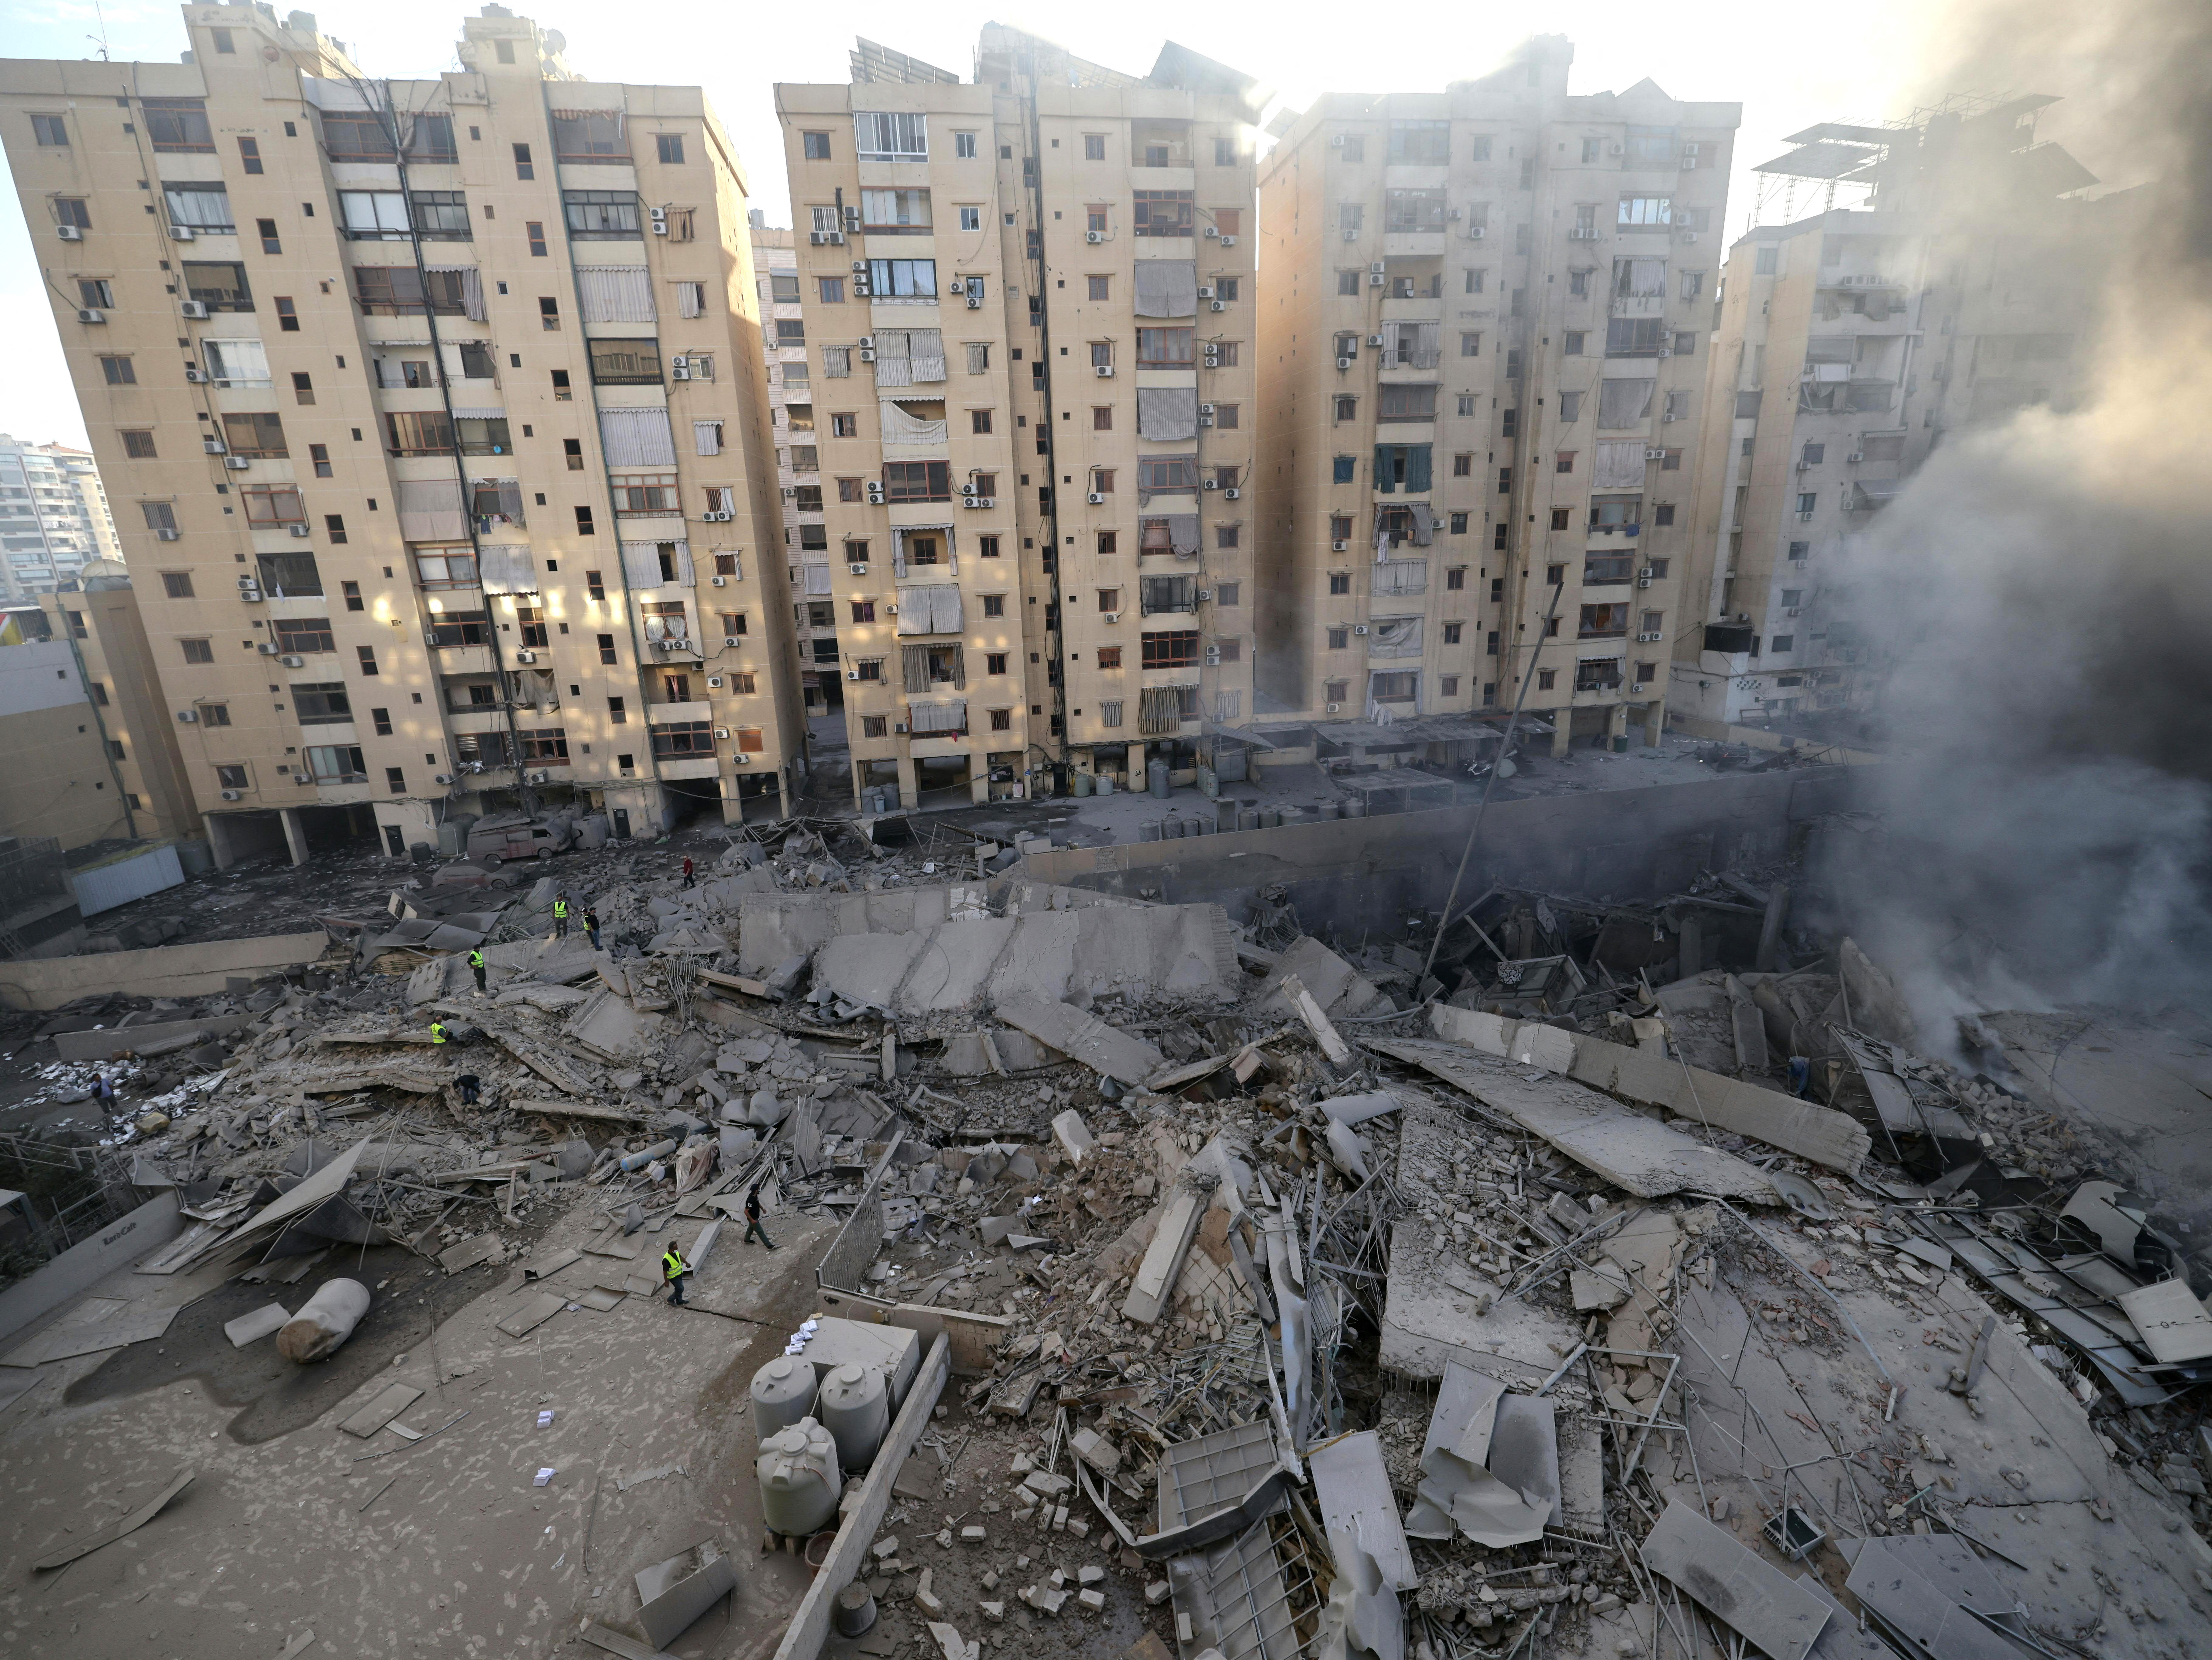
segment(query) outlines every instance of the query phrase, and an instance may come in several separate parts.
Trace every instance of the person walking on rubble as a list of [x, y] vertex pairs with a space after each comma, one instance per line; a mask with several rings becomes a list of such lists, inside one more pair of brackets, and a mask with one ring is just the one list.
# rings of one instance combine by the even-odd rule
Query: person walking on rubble
[[467, 963], [474, 976], [477, 996], [482, 997], [487, 994], [487, 970], [485, 956], [480, 946], [471, 949], [468, 956]]
[[762, 1183], [757, 1180], [748, 1191], [744, 1209], [747, 1220], [747, 1228], [742, 1243], [750, 1243], [757, 1234], [763, 1244], [772, 1251], [777, 1248], [766, 1233], [761, 1220], [763, 1213], [760, 1195]]
[[696, 876], [694, 860], [687, 854], [683, 860], [682, 869], [682, 887], [689, 890], [696, 885]]
[[683, 1290], [684, 1279], [692, 1271], [682, 1257], [678, 1244], [672, 1240], [662, 1258], [664, 1278], [670, 1288], [669, 1304], [678, 1306], [684, 1305]]
[[473, 1106], [478, 1103], [482, 1080], [475, 1073], [464, 1073], [454, 1079], [454, 1085], [460, 1096], [463, 1104]]
[[588, 938], [591, 948], [595, 952], [602, 949], [600, 939], [600, 924], [595, 910], [587, 907], [583, 912], [581, 921]]
[[569, 917], [569, 903], [564, 895], [556, 897], [554, 903], [553, 910], [556, 939], [564, 939], [568, 934]]

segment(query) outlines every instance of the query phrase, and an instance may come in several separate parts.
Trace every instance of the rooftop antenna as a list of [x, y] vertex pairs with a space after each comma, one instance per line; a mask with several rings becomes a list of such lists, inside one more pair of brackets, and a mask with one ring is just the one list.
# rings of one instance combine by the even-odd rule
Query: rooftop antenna
[[99, 47], [100, 58], [102, 62], [109, 61], [110, 56], [105, 26], [104, 13], [95, 0], [94, 9], [100, 33], [96, 34], [89, 34], [85, 38], [94, 42]]

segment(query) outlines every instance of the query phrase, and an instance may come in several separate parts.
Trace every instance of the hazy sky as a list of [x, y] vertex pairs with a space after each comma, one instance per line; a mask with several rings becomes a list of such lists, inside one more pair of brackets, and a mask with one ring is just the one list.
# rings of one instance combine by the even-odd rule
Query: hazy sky
[[[1727, 221], [1731, 236], [1741, 230], [1753, 202], [1747, 167], [1778, 152], [1783, 135], [1819, 119], [1875, 120], [1909, 112], [1937, 9], [1899, 0], [1861, 0], [1844, 13], [1778, 5], [1772, 0], [1706, 0], [1697, 7], [1591, 0], [1568, 11], [1487, 4], [1400, 7], [1377, 16], [1359, 7], [1218, 0], [1177, 15], [1176, 38], [1275, 85], [1292, 108], [1322, 91], [1429, 90], [1492, 67], [1516, 40], [1534, 33], [1568, 33], [1577, 47], [1570, 91], [1622, 90], [1646, 75], [1677, 98], [1741, 101], [1745, 112]], [[614, 5], [523, 4], [512, 7], [566, 34], [570, 67], [597, 81], [702, 82], [754, 173], [755, 201], [776, 225], [789, 222], [772, 94], [775, 81], [845, 81], [850, 37], [859, 33], [968, 77], [977, 27], [992, 19], [1030, 28], [1091, 59], [1141, 74], [1152, 66], [1161, 37], [1123, 12], [1118, 23], [1091, 7], [957, 8], [855, 0], [805, 19], [766, 8], [715, 8], [644, 0]], [[0, 206], [0, 305], [15, 326], [0, 389], [0, 429], [26, 439], [85, 440], [21, 215]], [[177, 6], [139, 0], [16, 0], [0, 19], [0, 57], [96, 57], [101, 32], [112, 58], [174, 61], [185, 40]], [[368, 74], [405, 78], [453, 68], [460, 9], [418, 0], [321, 9], [321, 29], [343, 40]]]

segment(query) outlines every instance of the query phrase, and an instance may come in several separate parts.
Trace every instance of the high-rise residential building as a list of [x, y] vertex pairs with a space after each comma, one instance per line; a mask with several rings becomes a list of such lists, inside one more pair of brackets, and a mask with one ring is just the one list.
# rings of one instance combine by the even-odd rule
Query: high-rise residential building
[[[767, 227], [756, 209], [752, 242], [775, 436], [783, 536], [803, 698], [808, 714], [821, 714], [842, 702], [842, 681], [833, 598], [828, 588], [825, 532], [820, 513], [819, 453], [796, 256], [790, 228]], [[799, 506], [802, 488], [810, 505], [803, 516]], [[821, 591], [808, 592], [810, 580]]]
[[1197, 779], [1241, 776], [1244, 745], [1229, 728], [1250, 719], [1258, 492], [1255, 486], [1253, 124], [1266, 100], [1248, 78], [1170, 43], [1145, 76], [1087, 64], [1036, 38], [994, 25], [983, 30], [971, 82], [862, 40], [849, 84], [780, 86], [821, 478], [797, 483], [802, 590], [833, 601], [855, 794], [927, 805], [1045, 793], [1073, 770], [1139, 782], [1154, 763]]
[[1459, 753], [1510, 710], [1527, 678], [1526, 708], [1550, 727], [1555, 751], [1579, 734], [1623, 745], [1632, 714], [1655, 741], [1662, 721], [1670, 637], [1679, 629], [1698, 420], [1737, 103], [1679, 101], [1646, 79], [1620, 93], [1569, 94], [1570, 43], [1543, 36], [1497, 74], [1432, 94], [1323, 96], [1291, 125], [1261, 169], [1262, 485], [1267, 507], [1260, 587], [1261, 714], [1359, 724], [1338, 736], [1359, 749], [1387, 739], [1372, 728], [1419, 720], [1411, 736]]
[[33, 444], [0, 434], [0, 553], [4, 553], [4, 596], [12, 599], [51, 593], [74, 583], [85, 564], [120, 556], [113, 521], [93, 453], [58, 443]]
[[2056, 100], [2043, 96], [1956, 100], [1889, 127], [1823, 123], [1792, 136], [1790, 150], [1761, 165], [1763, 209], [1782, 194], [1784, 216], [1808, 185], [1822, 195], [1820, 210], [1794, 222], [1754, 226], [1730, 247], [1717, 303], [1684, 601], [1687, 627], [1675, 635], [1670, 701], [1678, 712], [1725, 724], [1788, 722], [1863, 707], [1879, 684], [1879, 665], [1869, 661], [1880, 607], [1894, 598], [1854, 579], [1855, 547], [1905, 482], [1951, 430], [2008, 419], [2024, 406], [2069, 407], [2091, 362], [2085, 346], [2107, 252], [2124, 245], [2116, 220], [2138, 205], [2124, 197], [2091, 200], [2076, 196], [2097, 181], [2057, 143], [2036, 142], [2035, 115]]
[[115, 500], [146, 633], [217, 859], [343, 834], [368, 814], [395, 856], [455, 814], [500, 807], [605, 809], [617, 835], [657, 832], [690, 802], [731, 817], [785, 801], [804, 752], [742, 169], [698, 88], [591, 82], [565, 65], [561, 37], [495, 4], [465, 21], [456, 70], [416, 82], [370, 79], [302, 12], [192, 5], [181, 64], [15, 60], [0, 66], [0, 127], [102, 473]]

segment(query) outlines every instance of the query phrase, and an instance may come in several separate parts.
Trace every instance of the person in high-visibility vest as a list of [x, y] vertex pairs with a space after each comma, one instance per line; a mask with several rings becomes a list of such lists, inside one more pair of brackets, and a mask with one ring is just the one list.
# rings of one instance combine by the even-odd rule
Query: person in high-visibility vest
[[568, 932], [569, 915], [569, 905], [566, 896], [556, 897], [553, 909], [556, 938], [565, 938]]
[[429, 1027], [430, 1038], [434, 1045], [445, 1045], [448, 1041], [448, 1032], [447, 1027], [441, 1019], [434, 1019]]
[[664, 1254], [662, 1263], [665, 1280], [671, 1288], [668, 1301], [672, 1305], [684, 1305], [683, 1284], [684, 1278], [692, 1271], [684, 1262], [676, 1243], [672, 1242]]
[[477, 996], [483, 996], [487, 990], [487, 974], [486, 959], [481, 947], [472, 948], [468, 956], [468, 965], [473, 972]]

